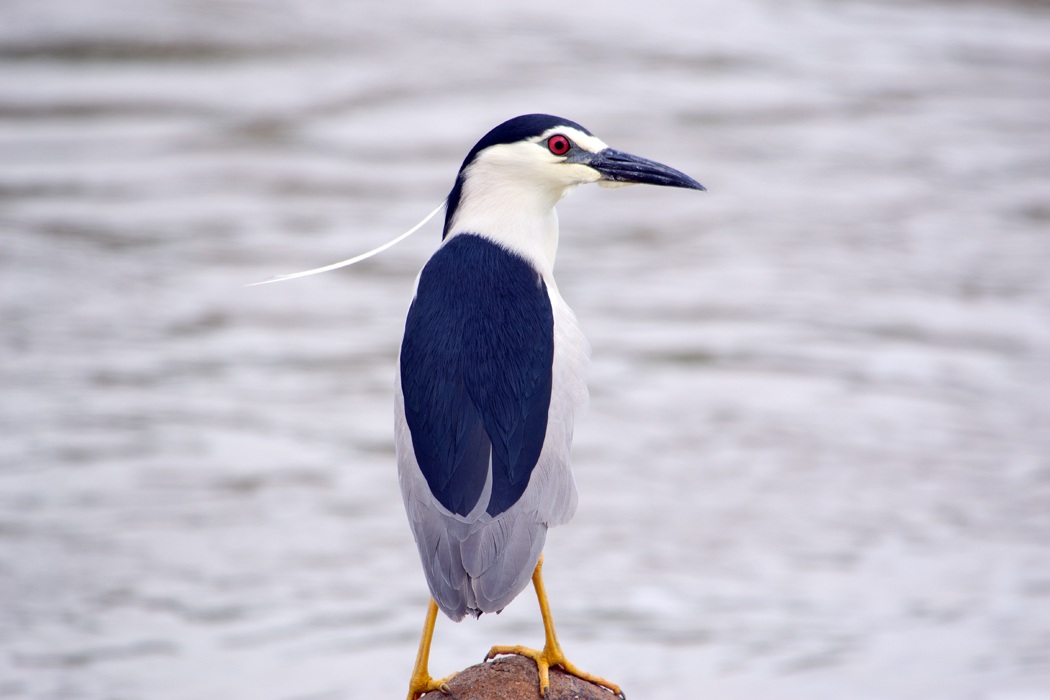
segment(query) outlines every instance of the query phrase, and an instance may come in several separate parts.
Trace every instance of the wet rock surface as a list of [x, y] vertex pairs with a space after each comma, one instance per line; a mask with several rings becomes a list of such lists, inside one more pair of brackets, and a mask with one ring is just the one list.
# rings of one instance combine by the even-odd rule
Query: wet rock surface
[[[520, 656], [508, 655], [465, 669], [454, 677], [448, 684], [451, 691], [451, 698], [439, 691], [433, 691], [423, 696], [424, 700], [542, 700], [539, 690], [536, 664], [529, 659]], [[568, 674], [557, 668], [552, 668], [550, 672], [551, 685], [548, 700], [613, 700], [617, 697], [607, 689]]]

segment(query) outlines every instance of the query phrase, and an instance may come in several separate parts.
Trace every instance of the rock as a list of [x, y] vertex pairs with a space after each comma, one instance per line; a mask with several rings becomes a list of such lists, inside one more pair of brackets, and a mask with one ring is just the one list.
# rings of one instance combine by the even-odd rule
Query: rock
[[[541, 700], [537, 668], [533, 661], [522, 656], [509, 655], [465, 669], [455, 676], [448, 684], [452, 694], [451, 698], [438, 691], [432, 691], [423, 696], [422, 700]], [[551, 688], [548, 700], [612, 700], [618, 697], [607, 689], [570, 675], [556, 667], [550, 669]]]

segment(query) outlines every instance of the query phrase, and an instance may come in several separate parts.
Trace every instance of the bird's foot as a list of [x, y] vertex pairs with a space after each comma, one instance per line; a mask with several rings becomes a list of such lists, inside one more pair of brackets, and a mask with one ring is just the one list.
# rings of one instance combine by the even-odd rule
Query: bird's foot
[[537, 666], [539, 677], [539, 689], [542, 697], [547, 699], [550, 695], [549, 667], [559, 666], [566, 672], [581, 679], [606, 688], [620, 698], [625, 700], [625, 695], [618, 685], [595, 675], [583, 671], [567, 660], [559, 645], [552, 648], [546, 645], [542, 651], [519, 645], [512, 646], [493, 646], [486, 656], [485, 661], [491, 660], [497, 656], [511, 654], [523, 656], [534, 660]]
[[415, 673], [411, 676], [407, 700], [416, 700], [427, 693], [436, 690], [440, 690], [444, 695], [451, 696], [452, 693], [447, 683], [457, 674], [452, 674], [443, 678], [437, 679], [433, 678], [425, 671], [421, 673]]

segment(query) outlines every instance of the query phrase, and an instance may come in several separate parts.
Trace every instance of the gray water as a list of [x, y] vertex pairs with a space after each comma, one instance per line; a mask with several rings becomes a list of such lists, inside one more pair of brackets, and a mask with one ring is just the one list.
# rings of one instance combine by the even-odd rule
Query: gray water
[[[549, 535], [546, 574], [563, 646], [578, 666], [618, 681], [635, 700], [690, 698], [1050, 699], [1050, 11], [1043, 3], [793, 1], [424, 3], [4, 0], [0, 23], [0, 698], [272, 700], [403, 697], [425, 608], [426, 589], [402, 511], [392, 451], [392, 372], [414, 276], [440, 238], [436, 221], [393, 250], [354, 268], [277, 285], [246, 288], [253, 281], [346, 258], [403, 232], [442, 200], [467, 149], [491, 126], [518, 113], [545, 110], [583, 123], [613, 146], [666, 162], [698, 178], [710, 191], [584, 188], [561, 204], [560, 286], [594, 345], [590, 413], [578, 423], [575, 462], [582, 503], [575, 521]], [[441, 675], [477, 662], [491, 643], [542, 643], [537, 607], [528, 593], [499, 616], [438, 626], [431, 668]]]

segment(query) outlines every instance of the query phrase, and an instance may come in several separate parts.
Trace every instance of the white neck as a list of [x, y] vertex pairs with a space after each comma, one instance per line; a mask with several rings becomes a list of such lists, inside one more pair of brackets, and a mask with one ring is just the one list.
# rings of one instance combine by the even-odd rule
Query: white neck
[[480, 159], [470, 165], [465, 173], [459, 204], [454, 214], [449, 230], [450, 237], [460, 233], [471, 233], [483, 236], [521, 255], [532, 262], [541, 271], [552, 272], [556, 256], [559, 236], [558, 218], [554, 205], [575, 186], [555, 182], [538, 175], [529, 165], [487, 154], [488, 158]]

